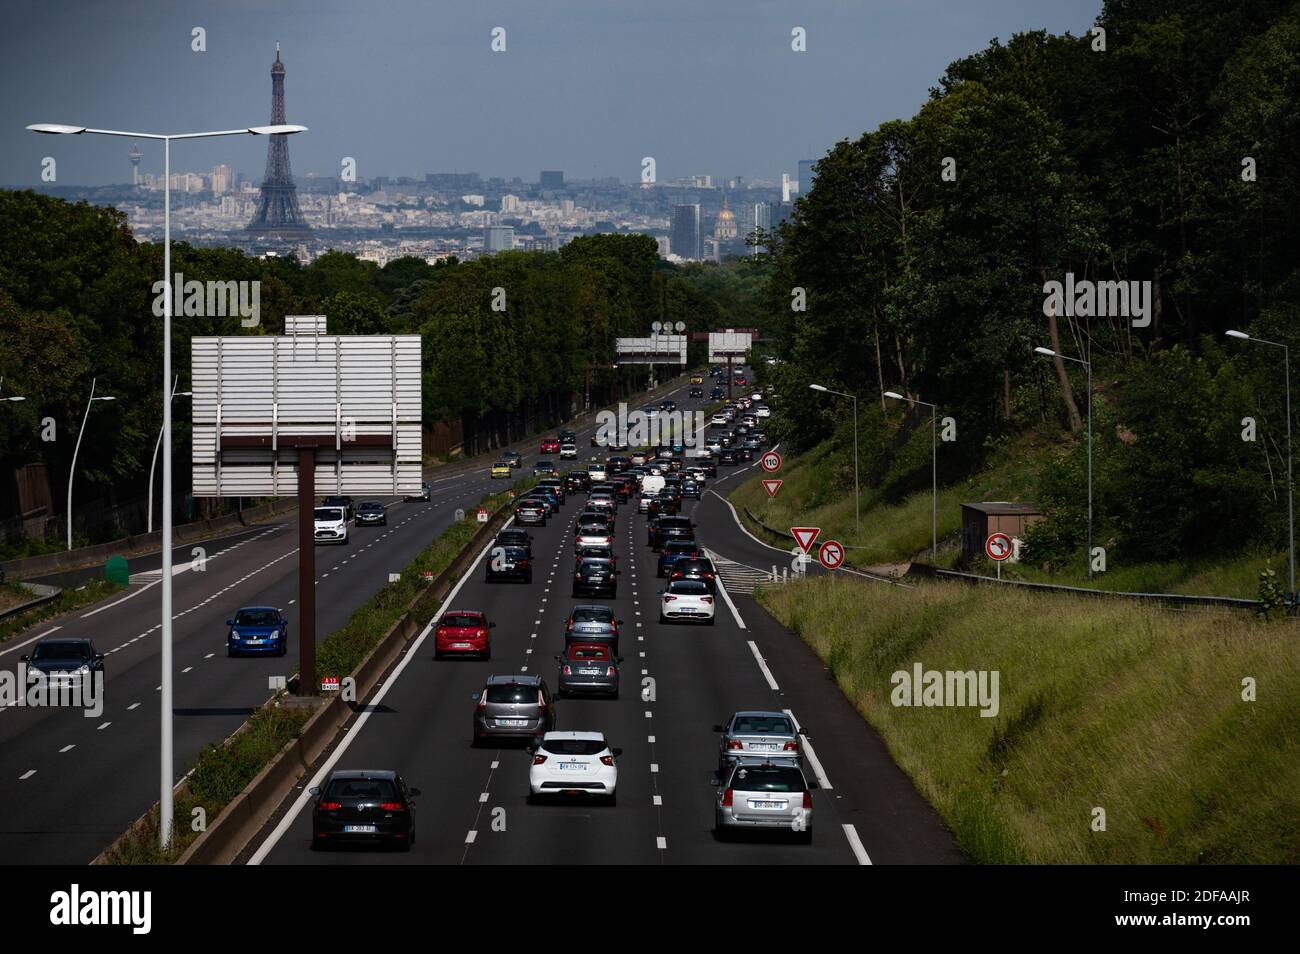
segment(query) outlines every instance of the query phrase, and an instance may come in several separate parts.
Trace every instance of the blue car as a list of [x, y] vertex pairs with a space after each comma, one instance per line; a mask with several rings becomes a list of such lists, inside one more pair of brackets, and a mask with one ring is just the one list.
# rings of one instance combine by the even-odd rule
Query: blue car
[[271, 607], [244, 607], [239, 610], [233, 618], [226, 621], [229, 630], [227, 644], [228, 656], [251, 654], [274, 654], [283, 657], [287, 651], [287, 621], [282, 615], [279, 609]]
[[691, 560], [701, 556], [702, 552], [694, 540], [667, 540], [662, 546], [658, 560], [657, 575], [662, 578], [671, 574], [674, 564], [680, 560]]

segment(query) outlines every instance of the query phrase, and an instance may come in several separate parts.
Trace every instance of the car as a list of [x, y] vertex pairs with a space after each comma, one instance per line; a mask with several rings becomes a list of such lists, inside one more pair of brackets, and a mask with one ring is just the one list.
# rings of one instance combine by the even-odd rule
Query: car
[[630, 457], [622, 455], [613, 455], [606, 459], [608, 480], [614, 476], [625, 472], [633, 465]]
[[606, 526], [588, 525], [577, 529], [575, 533], [575, 554], [587, 546], [613, 546], [613, 535]]
[[584, 559], [593, 559], [608, 560], [617, 570], [617, 559], [612, 546], [592, 545], [585, 545], [577, 548], [575, 558], [575, 566]]
[[557, 437], [561, 444], [568, 443], [576, 443], [577, 437], [576, 432], [570, 429], [560, 430]]
[[247, 654], [273, 654], [279, 656], [286, 656], [288, 623], [279, 609], [265, 606], [241, 607], [232, 618], [226, 620], [227, 628], [227, 652], [230, 657]]
[[676, 402], [670, 399], [665, 399], [660, 402], [659, 409], [664, 412], [669, 412], [676, 409]]
[[559, 453], [560, 459], [565, 460], [576, 460], [577, 456], [577, 451], [576, 444], [569, 442], [561, 445]]
[[515, 523], [522, 525], [528, 525], [545, 526], [548, 518], [548, 508], [546, 503], [543, 499], [526, 497], [519, 500], [515, 506]]
[[678, 514], [680, 507], [679, 498], [665, 487], [651, 498], [645, 499], [647, 520], [661, 516], [672, 516]]
[[390, 770], [337, 770], [332, 772], [323, 786], [310, 788], [309, 793], [316, 798], [312, 812], [312, 849], [321, 849], [337, 843], [354, 842], [392, 846], [407, 852], [414, 843], [416, 835], [414, 799], [421, 794], [420, 789], [409, 786], [399, 774]]
[[608, 479], [607, 466], [604, 462], [595, 461], [588, 465], [587, 470], [590, 479], [593, 483], [604, 482]]
[[594, 643], [571, 643], [565, 652], [554, 657], [559, 666], [556, 684], [557, 695], [605, 695], [617, 700], [619, 696], [619, 666], [624, 658], [613, 655], [607, 646]]
[[743, 710], [735, 712], [726, 722], [713, 726], [713, 731], [719, 734], [718, 763], [720, 776], [724, 776], [727, 769], [735, 760], [744, 757], [756, 757], [771, 761], [783, 761], [788, 764], [802, 764], [802, 754], [798, 732], [792, 718], [786, 712], [763, 710]]
[[725, 396], [725, 392], [723, 388], [719, 386], [715, 386], [711, 388], [710, 395], [710, 400], [720, 400]]
[[636, 486], [634, 477], [628, 472], [616, 474], [609, 480], [614, 490], [616, 500], [619, 504], [628, 503]]
[[507, 527], [498, 531], [495, 539], [496, 545], [509, 546], [517, 546], [527, 548], [531, 553], [532, 536], [522, 529], [514, 527]]
[[701, 497], [703, 488], [700, 480], [689, 477], [681, 482], [680, 492], [682, 497], [687, 497], [699, 500]]
[[375, 501], [367, 501], [360, 504], [357, 508], [354, 520], [355, 524], [359, 526], [363, 524], [386, 526], [386, 508], [382, 503]]
[[543, 454], [558, 454], [561, 447], [560, 440], [556, 437], [548, 437], [541, 440], [539, 448], [539, 452]]
[[573, 606], [566, 620], [565, 633], [565, 645], [575, 642], [599, 643], [612, 646], [613, 653], [618, 654], [620, 630], [623, 620], [615, 615], [615, 611], [607, 605], [582, 603]]
[[629, 446], [625, 440], [616, 433], [610, 437], [605, 446], [608, 450], [617, 451], [625, 451], [629, 450]]
[[517, 469], [522, 467], [522, 455], [516, 451], [507, 449], [502, 451], [500, 456], [501, 460], [507, 463], [513, 468]]
[[[726, 413], [722, 412], [715, 412], [710, 419], [710, 427], [721, 427], [725, 426], [729, 423], [730, 419]], [[710, 438], [711, 441], [717, 438]], [[706, 439], [706, 444], [709, 442]]]
[[658, 417], [659, 412], [659, 408], [653, 405], [647, 404], [640, 409], [647, 419], [654, 419]]
[[617, 506], [617, 501], [614, 493], [610, 491], [598, 491], [593, 489], [588, 499], [588, 507], [599, 509], [606, 509], [613, 512]]
[[547, 475], [553, 475], [557, 473], [557, 469], [554, 462], [547, 460], [539, 460], [534, 463], [532, 471], [534, 476]]
[[511, 476], [511, 464], [503, 460], [492, 465], [490, 471], [490, 475], [492, 479], [503, 478], [509, 479]]
[[558, 513], [561, 505], [559, 497], [550, 488], [535, 487], [526, 493], [520, 499], [533, 499], [541, 501], [545, 504], [547, 508], [548, 516]]
[[333, 543], [346, 545], [348, 541], [347, 512], [345, 508], [338, 506], [322, 506], [314, 508], [314, 539], [316, 544], [324, 544]]
[[475, 705], [471, 743], [475, 748], [489, 739], [532, 739], [552, 729], [556, 718], [554, 701], [545, 681], [539, 675], [491, 675], [482, 690], [471, 695]]
[[342, 507], [346, 513], [346, 519], [351, 520], [354, 516], [354, 499], [350, 496], [340, 495], [325, 497], [322, 501], [321, 506], [326, 507]]
[[740, 462], [751, 462], [755, 460], [755, 448], [745, 443], [733, 451]]
[[485, 581], [492, 582], [502, 579], [516, 579], [528, 583], [532, 583], [532, 562], [530, 549], [522, 546], [505, 546], [498, 544], [491, 550], [486, 566]]
[[697, 556], [693, 558], [679, 558], [673, 565], [669, 576], [670, 580], [686, 579], [699, 580], [703, 581], [709, 588], [709, 593], [716, 593], [717, 581], [716, 569], [711, 559], [705, 556]]
[[610, 805], [616, 804], [617, 770], [616, 760], [623, 752], [618, 748], [610, 748], [601, 732], [565, 731], [552, 731], [544, 734], [541, 740], [529, 749], [533, 757], [529, 773], [529, 803], [536, 803], [545, 796], [574, 795], [601, 797]]
[[612, 599], [617, 597], [617, 583], [618, 571], [611, 561], [591, 558], [579, 560], [575, 568], [572, 585], [572, 597], [584, 595], [607, 596]]
[[83, 682], [93, 678], [93, 673], [104, 673], [105, 655], [97, 651], [92, 639], [83, 637], [70, 637], [50, 638], [39, 639], [30, 654], [22, 654], [20, 661], [26, 663], [28, 672], [39, 672], [43, 677], [47, 685], [58, 687], [65, 686], [80, 686]]
[[567, 499], [567, 494], [564, 479], [558, 476], [552, 477], [545, 477], [539, 480], [537, 484], [537, 488], [547, 490], [557, 497], [560, 504], [563, 505]]
[[662, 578], [670, 576], [674, 564], [680, 560], [693, 560], [702, 555], [702, 551], [693, 540], [667, 540], [660, 549], [657, 565], [657, 576]]
[[722, 841], [741, 831], [761, 829], [790, 831], [800, 842], [807, 844], [812, 842], [813, 803], [810, 784], [798, 766], [756, 759], [744, 758], [732, 765], [720, 782], [715, 805], [715, 836]]
[[753, 402], [758, 402], [763, 399], [763, 395], [761, 391], [755, 391], [749, 396]]
[[694, 539], [695, 524], [687, 516], [677, 515], [663, 515], [647, 523], [647, 545], [657, 552], [666, 540], [675, 539]]
[[772, 414], [771, 408], [764, 404], [760, 404], [756, 409], [755, 413], [757, 418], [763, 419], [770, 418]]
[[608, 508], [600, 509], [590, 506], [579, 513], [576, 525], [581, 528], [597, 525], [602, 526], [611, 534], [615, 533], [617, 520], [615, 512]]
[[736, 386], [744, 386], [747, 384], [747, 380], [746, 376], [742, 374], [734, 375], [733, 381]]
[[735, 466], [739, 464], [740, 460], [739, 452], [732, 448], [725, 448], [719, 453], [718, 462], [721, 466]]
[[404, 502], [409, 502], [417, 500], [427, 502], [431, 501], [431, 484], [427, 481], [421, 481], [421, 488], [418, 494], [404, 496]]
[[696, 464], [701, 470], [706, 478], [716, 478], [717, 474], [717, 461], [711, 454], [708, 458], [701, 458]]
[[688, 396], [690, 398], [703, 398], [703, 388], [698, 386], [689, 387]]
[[660, 623], [676, 620], [702, 621], [712, 626], [715, 622], [714, 597], [705, 582], [697, 580], [683, 579], [670, 581], [666, 589], [660, 592]]
[[582, 492], [588, 490], [591, 484], [591, 479], [589, 474], [585, 471], [576, 470], [566, 473], [564, 476], [565, 485], [568, 492]]
[[476, 655], [483, 659], [491, 659], [490, 630], [495, 628], [495, 623], [489, 622], [484, 612], [476, 610], [449, 610], [440, 617], [435, 628], [435, 644], [434, 659], [441, 659], [448, 654], [459, 655]]
[[601, 426], [594, 431], [590, 440], [590, 446], [595, 447], [601, 447], [606, 446], [609, 442], [609, 435], [605, 427]]
[[691, 375], [690, 380], [691, 385], [699, 385], [703, 383], [703, 377], [700, 373], [696, 373]]

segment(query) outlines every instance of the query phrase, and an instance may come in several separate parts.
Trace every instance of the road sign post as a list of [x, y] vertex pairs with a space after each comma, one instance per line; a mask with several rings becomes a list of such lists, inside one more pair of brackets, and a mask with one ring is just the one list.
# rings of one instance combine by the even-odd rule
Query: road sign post
[[774, 450], [765, 452], [762, 456], [760, 462], [763, 470], [768, 473], [774, 473], [779, 470], [783, 463], [781, 455]]
[[834, 571], [842, 565], [845, 555], [844, 547], [839, 541], [828, 540], [819, 548], [818, 559], [822, 566], [829, 571]]
[[812, 546], [820, 532], [820, 528], [812, 527], [793, 527], [790, 531], [798, 546], [802, 549], [805, 554], [809, 553]]
[[1013, 552], [1013, 544], [1010, 537], [1006, 534], [1001, 532], [995, 532], [986, 539], [985, 552], [988, 557], [995, 562], [997, 570], [997, 579], [1001, 580], [1001, 564], [1011, 557]]
[[770, 499], [775, 497], [783, 482], [781, 479], [770, 478], [768, 479], [763, 479], [761, 483]]

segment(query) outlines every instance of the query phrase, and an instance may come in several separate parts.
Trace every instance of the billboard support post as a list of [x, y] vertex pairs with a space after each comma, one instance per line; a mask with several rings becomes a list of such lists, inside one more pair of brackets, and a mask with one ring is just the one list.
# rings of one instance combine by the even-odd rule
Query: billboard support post
[[298, 570], [299, 598], [299, 675], [298, 696], [317, 696], [319, 688], [316, 672], [315, 542], [314, 523], [315, 495], [315, 446], [299, 446], [298, 451], [299, 565]]

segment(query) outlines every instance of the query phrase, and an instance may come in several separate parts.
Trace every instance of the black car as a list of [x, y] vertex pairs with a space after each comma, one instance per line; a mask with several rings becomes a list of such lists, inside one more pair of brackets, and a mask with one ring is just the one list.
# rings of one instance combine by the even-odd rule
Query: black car
[[699, 386], [691, 386], [688, 392], [688, 397], [693, 398], [703, 398], [703, 388]]
[[517, 546], [527, 548], [531, 554], [532, 537], [526, 530], [511, 527], [501, 529], [497, 534], [495, 540], [498, 545], [507, 546]]
[[37, 642], [32, 652], [21, 656], [19, 661], [26, 662], [28, 670], [42, 673], [50, 684], [76, 683], [89, 674], [97, 672], [103, 673], [105, 655], [97, 652], [91, 639], [76, 637], [42, 639]]
[[697, 500], [701, 498], [702, 488], [700, 483], [694, 479], [689, 477], [682, 481], [681, 488], [681, 496], [693, 498]]
[[565, 653], [554, 656], [559, 665], [559, 671], [557, 679], [557, 695], [601, 694], [617, 699], [619, 695], [619, 665], [624, 660], [611, 652], [607, 645], [574, 643], [567, 646]]
[[615, 455], [608, 458], [606, 462], [607, 466], [607, 471], [610, 476], [627, 471], [632, 466], [630, 457], [619, 455]]
[[532, 583], [532, 562], [530, 549], [522, 546], [506, 546], [496, 545], [489, 551], [485, 579], [487, 583], [503, 579], [516, 579], [528, 583]]
[[356, 511], [355, 522], [358, 526], [364, 524], [386, 526], [386, 510], [383, 504], [375, 501], [368, 501], [360, 504]]
[[561, 502], [560, 498], [551, 489], [542, 487], [535, 487], [524, 495], [522, 499], [535, 499], [543, 502], [546, 506], [549, 514], [559, 513]]
[[755, 461], [755, 449], [745, 444], [734, 451], [739, 461], [750, 462]]
[[515, 523], [523, 525], [530, 525], [545, 526], [548, 518], [548, 506], [544, 500], [537, 498], [526, 498], [517, 502], [515, 509]]
[[572, 430], [567, 429], [559, 431], [557, 437], [561, 445], [568, 443], [576, 443], [576, 433]]
[[603, 595], [616, 599], [618, 572], [610, 560], [587, 558], [579, 561], [575, 568], [572, 586], [572, 596], [589, 595]]
[[312, 848], [317, 849], [344, 842], [359, 842], [380, 845], [390, 845], [407, 852], [415, 841], [414, 798], [420, 795], [419, 788], [409, 788], [403, 778], [394, 771], [333, 771], [325, 784], [309, 790], [316, 798], [312, 814]]
[[723, 398], [725, 394], [724, 389], [718, 386], [714, 386], [711, 390], [710, 395], [710, 400], [718, 400]]
[[533, 473], [535, 476], [542, 475], [554, 475], [558, 472], [554, 462], [547, 460], [539, 460], [534, 463], [533, 468]]
[[417, 494], [407, 495], [403, 498], [405, 502], [418, 501], [416, 500], [427, 502], [431, 500], [431, 484], [427, 481], [422, 481], [420, 490]]
[[739, 456], [737, 451], [731, 448], [725, 448], [719, 453], [718, 463], [723, 466], [736, 466], [739, 462]]
[[675, 495], [669, 492], [664, 488], [656, 495], [643, 498], [646, 505], [646, 513], [648, 521], [653, 521], [656, 517], [668, 515], [676, 515], [679, 510], [679, 500]]
[[669, 577], [670, 581], [679, 579], [700, 580], [707, 585], [710, 593], [716, 592], [716, 570], [711, 560], [706, 557], [699, 557], [694, 559], [679, 559], [673, 565]]
[[702, 552], [692, 537], [664, 540], [659, 548], [659, 557], [657, 567], [657, 576], [662, 578], [670, 575], [675, 564], [680, 560], [693, 560], [702, 556]]
[[648, 536], [647, 543], [654, 550], [659, 550], [663, 543], [668, 540], [694, 540], [695, 525], [687, 516], [669, 516], [665, 515], [649, 521], [647, 526]]
[[578, 492], [583, 492], [589, 489], [591, 482], [590, 476], [588, 472], [584, 470], [575, 470], [565, 474], [564, 478], [566, 489], [569, 493]]
[[322, 507], [340, 507], [345, 509], [345, 518], [351, 520], [354, 516], [354, 501], [351, 496], [341, 495], [325, 497], [321, 504]]

